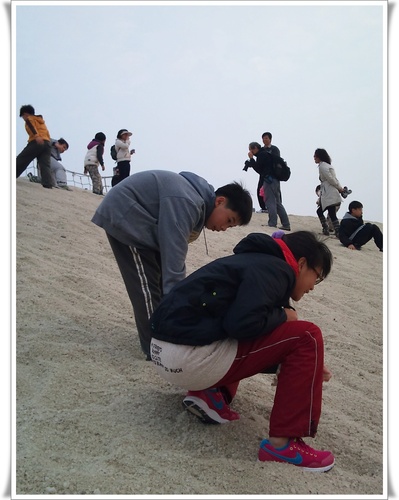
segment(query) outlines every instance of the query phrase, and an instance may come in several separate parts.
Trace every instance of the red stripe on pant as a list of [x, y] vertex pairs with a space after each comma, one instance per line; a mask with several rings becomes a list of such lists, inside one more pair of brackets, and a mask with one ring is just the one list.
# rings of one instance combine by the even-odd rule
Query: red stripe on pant
[[298, 437], [315, 436], [321, 412], [324, 356], [324, 346], [321, 330], [314, 323], [303, 321], [286, 322], [267, 335], [251, 340], [239, 341], [237, 356], [228, 372], [215, 386], [221, 388], [229, 393], [232, 399], [235, 396], [240, 380], [253, 376], [275, 365], [281, 365], [272, 412], [271, 411], [269, 433], [270, 437]]

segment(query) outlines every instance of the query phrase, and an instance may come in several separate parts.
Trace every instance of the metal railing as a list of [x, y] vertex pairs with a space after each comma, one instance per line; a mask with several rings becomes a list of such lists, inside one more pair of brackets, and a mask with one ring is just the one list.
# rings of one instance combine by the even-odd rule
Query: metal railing
[[[82, 172], [77, 172], [71, 171], [66, 169], [67, 179], [68, 185], [78, 187], [84, 190], [92, 190], [92, 182], [89, 174], [85, 174]], [[108, 192], [112, 187], [111, 184], [112, 176], [101, 176], [103, 186], [103, 190], [104, 194]], [[31, 172], [33, 176], [38, 176], [37, 162], [33, 161], [31, 165], [29, 165], [25, 172], [25, 176], [26, 175]]]

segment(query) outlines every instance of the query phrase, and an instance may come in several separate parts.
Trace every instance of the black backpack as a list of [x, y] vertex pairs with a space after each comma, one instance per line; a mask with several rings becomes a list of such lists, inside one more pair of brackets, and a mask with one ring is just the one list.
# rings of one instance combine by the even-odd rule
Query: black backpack
[[273, 177], [280, 181], [288, 181], [290, 177], [291, 173], [291, 171], [285, 160], [281, 157], [280, 156], [273, 153], [268, 153], [272, 156], [273, 160]]
[[117, 153], [115, 145], [112, 145], [110, 149], [110, 153], [111, 157], [114, 161], [117, 161]]

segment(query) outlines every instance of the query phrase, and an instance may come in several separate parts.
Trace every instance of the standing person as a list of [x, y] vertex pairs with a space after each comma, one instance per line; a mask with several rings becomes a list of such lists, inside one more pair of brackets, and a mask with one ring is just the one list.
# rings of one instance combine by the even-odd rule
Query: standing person
[[237, 244], [233, 255], [217, 259], [194, 272], [178, 284], [164, 297], [151, 319], [152, 330], [151, 355], [158, 374], [170, 383], [188, 390], [183, 406], [205, 423], [227, 423], [241, 418], [229, 406], [236, 394], [240, 381], [260, 373], [274, 373], [279, 368], [273, 408], [270, 416], [269, 437], [261, 442], [258, 456], [260, 461], [284, 462], [315, 471], [327, 471], [335, 465], [332, 452], [315, 450], [305, 443], [302, 438], [316, 436], [322, 403], [322, 382], [330, 380], [331, 372], [324, 365], [324, 350], [321, 329], [311, 322], [298, 320], [298, 314], [290, 305], [290, 299], [298, 301], [329, 275], [333, 260], [330, 249], [312, 233], [307, 231], [298, 231], [276, 238], [260, 233], [251, 233]]
[[51, 189], [53, 183], [51, 174], [50, 161], [51, 156], [50, 135], [42, 115], [35, 115], [35, 108], [31, 105], [23, 105], [20, 109], [20, 116], [25, 122], [25, 128], [28, 134], [28, 145], [20, 152], [16, 158], [16, 177], [18, 178], [26, 169], [31, 162], [36, 158], [40, 166], [40, 177], [43, 188]]
[[357, 201], [352, 201], [348, 207], [348, 212], [346, 212], [340, 223], [339, 238], [342, 244], [346, 247], [352, 250], [360, 250], [362, 245], [364, 245], [372, 239], [381, 252], [383, 251], [383, 235], [379, 227], [375, 224], [363, 222], [363, 206], [361, 202]]
[[129, 137], [132, 136], [132, 132], [130, 132], [126, 129], [121, 129], [118, 133], [115, 143], [115, 147], [117, 154], [117, 163], [115, 175], [115, 179], [112, 179], [112, 186], [114, 186], [121, 181], [130, 175], [130, 165], [131, 155], [135, 153], [135, 149], [130, 149], [130, 141]]
[[271, 144], [272, 139], [272, 135], [270, 132], [266, 132], [262, 134], [262, 141], [264, 145], [264, 149], [268, 152], [281, 156], [279, 148], [276, 146]]
[[68, 142], [65, 139], [61, 138], [57, 140], [51, 139], [51, 170], [53, 181], [53, 185], [60, 188], [71, 191], [67, 184], [67, 180], [66, 171], [64, 167], [61, 162], [61, 154], [68, 150], [69, 146]]
[[336, 237], [339, 238], [339, 222], [336, 214], [337, 212], [337, 205], [341, 205], [341, 192], [345, 195], [345, 191], [336, 177], [335, 171], [331, 164], [331, 158], [325, 149], [319, 148], [315, 150], [314, 156], [314, 160], [319, 169], [320, 191], [320, 203], [316, 211], [322, 226], [324, 235], [329, 235], [329, 228], [324, 213], [327, 210], [333, 225]]
[[103, 157], [106, 138], [105, 133], [99, 132], [95, 134], [94, 140], [90, 141], [87, 147], [88, 150], [85, 157], [84, 162], [84, 173], [88, 172], [91, 178], [93, 187], [92, 189], [94, 194], [103, 195], [103, 189], [101, 176], [98, 171], [98, 167], [100, 164], [103, 172], [105, 168]]
[[149, 318], [163, 295], [168, 293], [175, 284], [184, 278], [186, 273], [185, 262], [189, 242], [196, 240], [204, 227], [213, 231], [224, 231], [231, 227], [248, 224], [252, 215], [252, 198], [248, 191], [237, 183], [228, 184], [216, 190], [204, 179], [193, 173], [187, 172], [176, 173], [162, 170], [151, 170], [133, 174], [110, 190], [94, 214], [92, 221], [105, 230], [110, 244], [124, 281], [133, 309], [142, 350], [149, 361], [151, 333]]
[[[276, 146], [271, 144], [272, 140], [272, 136], [271, 132], [266, 132], [262, 134], [262, 141], [264, 145], [263, 148], [266, 152], [274, 154], [281, 157], [279, 148]], [[282, 202], [281, 185], [279, 185], [280, 196], [280, 200], [282, 204]]]
[[281, 199], [280, 181], [275, 178], [273, 174], [273, 160], [271, 154], [266, 149], [261, 147], [259, 143], [255, 142], [250, 142], [248, 156], [249, 157], [248, 166], [251, 166], [258, 173], [262, 176], [265, 199], [265, 205], [267, 206], [268, 214], [268, 227], [277, 227], [277, 216], [279, 216], [282, 226], [278, 227], [282, 230], [289, 231], [291, 230], [289, 218], [283, 205]]
[[[320, 205], [320, 198], [321, 186], [322, 185], [318, 184], [315, 189], [315, 192], [317, 197], [316, 204], [318, 208]], [[328, 214], [326, 219], [328, 227], [330, 233], [332, 233], [334, 232], [334, 228], [331, 220]], [[337, 213], [341, 205], [341, 203], [340, 203], [335, 206], [336, 213]]]

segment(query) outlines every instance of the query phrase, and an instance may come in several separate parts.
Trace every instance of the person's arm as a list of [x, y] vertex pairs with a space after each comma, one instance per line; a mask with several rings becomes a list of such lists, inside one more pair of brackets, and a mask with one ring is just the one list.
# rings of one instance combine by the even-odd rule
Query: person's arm
[[349, 248], [352, 249], [356, 249], [349, 238], [350, 236], [353, 232], [354, 231], [351, 224], [350, 223], [347, 219], [343, 219], [340, 224], [339, 231], [339, 237], [340, 241], [344, 246]]
[[103, 158], [104, 148], [103, 144], [98, 144], [97, 149], [97, 158], [101, 166], [103, 171], [105, 170], [105, 167]]
[[39, 145], [44, 143], [44, 139], [39, 135], [33, 123], [34, 120], [29, 119], [31, 118], [26, 118], [25, 122], [27, 126], [29, 129], [31, 135]]
[[320, 165], [320, 169], [323, 175], [323, 180], [325, 180], [331, 185], [337, 189], [340, 193], [343, 191], [343, 187], [340, 184], [337, 178], [336, 178], [334, 169], [328, 164], [324, 162], [323, 161]]
[[129, 150], [130, 144], [130, 143], [122, 141], [119, 139], [117, 139], [115, 143], [115, 146], [118, 151], [118, 149], [125, 150]]
[[223, 327], [229, 336], [237, 339], [254, 338], [269, 333], [286, 321], [297, 320], [297, 313], [289, 307], [289, 292], [294, 285], [295, 278], [292, 270], [285, 264], [271, 264], [270, 270], [250, 268], [239, 285], [235, 299], [231, 304], [223, 320]]
[[193, 229], [198, 226], [199, 221], [204, 218], [204, 214], [201, 209], [194, 201], [183, 198], [165, 197], [160, 201], [158, 225], [158, 232], [159, 250], [161, 257], [163, 292], [164, 294], [168, 293], [175, 284], [185, 278], [186, 274], [186, 267], [185, 263], [188, 250], [189, 239]]
[[277, 154], [275, 155], [281, 156], [279, 148], [276, 146], [272, 145], [271, 148], [272, 153]]

